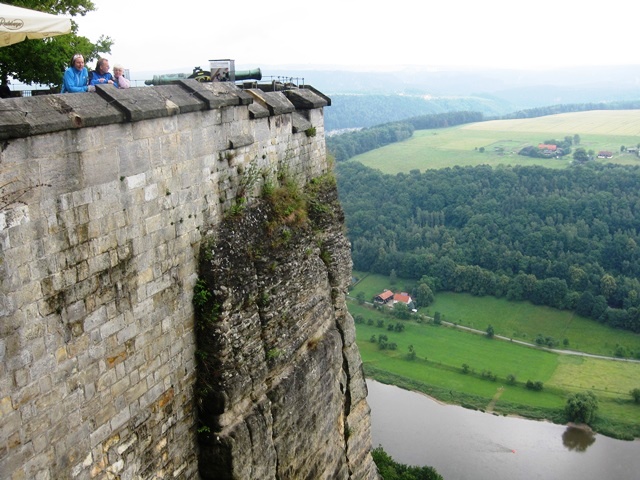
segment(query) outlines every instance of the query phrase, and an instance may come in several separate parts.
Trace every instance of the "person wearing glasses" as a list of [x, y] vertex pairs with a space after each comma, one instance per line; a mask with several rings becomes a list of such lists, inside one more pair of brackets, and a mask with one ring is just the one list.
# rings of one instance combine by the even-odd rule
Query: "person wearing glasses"
[[88, 73], [87, 69], [84, 65], [84, 57], [80, 54], [74, 54], [71, 61], [71, 66], [66, 69], [63, 76], [63, 80], [61, 89], [61, 93], [74, 93], [91, 91], [95, 91], [95, 87], [88, 85]]

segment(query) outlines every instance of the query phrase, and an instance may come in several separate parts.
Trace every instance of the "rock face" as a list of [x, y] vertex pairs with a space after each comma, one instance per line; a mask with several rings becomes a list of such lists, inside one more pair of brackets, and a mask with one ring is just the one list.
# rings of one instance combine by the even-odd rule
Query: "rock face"
[[251, 207], [229, 217], [221, 223], [201, 251], [200, 277], [194, 296], [197, 319], [197, 357], [199, 361], [196, 400], [199, 412], [200, 472], [203, 479], [375, 479], [378, 475], [370, 454], [369, 410], [366, 400], [366, 385], [356, 344], [354, 323], [346, 308], [345, 295], [351, 276], [350, 246], [343, 232], [343, 219], [332, 176], [317, 179], [304, 189], [287, 179]]

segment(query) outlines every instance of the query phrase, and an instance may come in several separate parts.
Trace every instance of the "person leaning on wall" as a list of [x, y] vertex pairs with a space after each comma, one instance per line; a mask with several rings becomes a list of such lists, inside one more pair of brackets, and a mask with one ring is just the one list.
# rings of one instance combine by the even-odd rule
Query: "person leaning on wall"
[[113, 66], [113, 71], [114, 83], [117, 88], [125, 89], [130, 87], [130, 82], [124, 75], [124, 67], [118, 63]]
[[91, 72], [89, 80], [89, 85], [114, 85], [113, 75], [109, 71], [109, 63], [108, 59], [104, 58], [100, 58], [96, 63], [96, 67], [94, 71]]
[[63, 76], [63, 80], [61, 89], [61, 93], [74, 93], [91, 91], [95, 91], [95, 86], [88, 86], [88, 72], [85, 66], [84, 57], [80, 54], [74, 54], [71, 61], [71, 66], [66, 69]]
[[13, 95], [12, 94], [11, 90], [8, 84], [3, 81], [0, 85], [0, 98], [9, 98]]

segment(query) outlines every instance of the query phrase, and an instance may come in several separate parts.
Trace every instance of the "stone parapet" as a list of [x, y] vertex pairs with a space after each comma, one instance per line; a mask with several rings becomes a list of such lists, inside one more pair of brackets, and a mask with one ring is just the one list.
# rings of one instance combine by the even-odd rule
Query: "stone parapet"
[[243, 90], [231, 83], [221, 82], [204, 83], [191, 79], [184, 79], [170, 85], [148, 88], [117, 89], [110, 86], [96, 86], [96, 93], [62, 94], [0, 100], [0, 140], [5, 140], [74, 129], [153, 119], [205, 110], [219, 109], [228, 107], [259, 104], [250, 108], [253, 118], [261, 118], [271, 115], [282, 115], [300, 109], [320, 109], [330, 104], [329, 98], [310, 88], [279, 92], [263, 92], [258, 89]]

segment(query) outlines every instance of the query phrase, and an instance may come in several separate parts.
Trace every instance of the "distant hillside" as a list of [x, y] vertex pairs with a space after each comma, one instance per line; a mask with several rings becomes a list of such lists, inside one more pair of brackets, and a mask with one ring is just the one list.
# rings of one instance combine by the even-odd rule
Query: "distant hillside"
[[514, 111], [512, 106], [506, 102], [496, 99], [476, 97], [448, 97], [430, 98], [425, 96], [391, 95], [351, 95], [338, 94], [331, 96], [332, 106], [325, 110], [325, 129], [330, 132], [335, 130], [351, 128], [364, 128], [426, 115], [465, 111], [479, 112], [487, 116], [500, 116]]
[[443, 70], [412, 67], [395, 71], [351, 71], [287, 67], [286, 71], [268, 67], [263, 68], [263, 75], [295, 75], [332, 98], [332, 106], [325, 110], [325, 127], [328, 131], [345, 128], [361, 128], [422, 115], [455, 111], [480, 111], [487, 117], [503, 115], [520, 110], [559, 104], [612, 102], [640, 99], [640, 65], [620, 67], [586, 67], [548, 70]]

